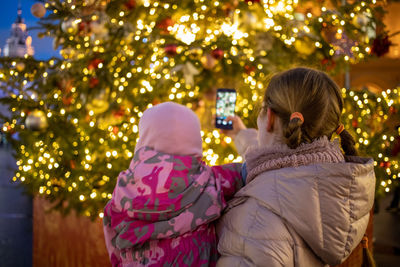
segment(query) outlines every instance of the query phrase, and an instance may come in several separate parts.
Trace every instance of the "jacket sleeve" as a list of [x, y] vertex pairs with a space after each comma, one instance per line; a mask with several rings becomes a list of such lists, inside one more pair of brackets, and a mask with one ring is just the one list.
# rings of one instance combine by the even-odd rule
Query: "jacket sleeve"
[[236, 148], [238, 152], [243, 157], [248, 147], [258, 145], [258, 139], [257, 137], [258, 133], [256, 129], [245, 129], [240, 131], [239, 132], [234, 139], [234, 143]]
[[107, 248], [111, 264], [114, 267], [121, 267], [121, 261], [122, 263], [121, 255], [121, 251], [116, 247], [115, 242], [115, 238], [117, 234], [114, 228], [111, 227], [112, 222], [111, 209], [113, 208], [112, 201], [111, 201], [109, 202], [108, 202], [104, 209], [103, 226], [104, 235], [105, 239], [106, 247]]
[[233, 163], [229, 164], [226, 164], [218, 166], [213, 166], [212, 169], [214, 175], [217, 182], [221, 184], [221, 188], [225, 201], [227, 201], [233, 197], [235, 193], [243, 187], [243, 182], [241, 172], [242, 164], [238, 163]]

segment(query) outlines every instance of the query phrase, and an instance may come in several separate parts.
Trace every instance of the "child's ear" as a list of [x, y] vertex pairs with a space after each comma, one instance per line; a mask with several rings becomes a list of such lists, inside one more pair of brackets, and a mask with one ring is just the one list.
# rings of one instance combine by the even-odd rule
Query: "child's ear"
[[275, 120], [276, 115], [269, 107], [267, 110], [267, 129], [265, 129], [269, 132], [273, 132]]

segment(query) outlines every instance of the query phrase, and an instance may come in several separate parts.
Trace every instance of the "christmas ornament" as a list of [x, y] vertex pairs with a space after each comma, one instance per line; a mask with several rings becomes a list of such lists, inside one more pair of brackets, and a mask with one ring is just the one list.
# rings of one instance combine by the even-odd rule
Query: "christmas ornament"
[[312, 54], [316, 49], [316, 48], [312, 41], [307, 37], [306, 36], [303, 40], [299, 39], [298, 39], [294, 42], [294, 46], [297, 51], [302, 54], [308, 56]]
[[387, 35], [382, 37], [382, 36], [375, 39], [374, 39], [371, 51], [371, 53], [379, 57], [380, 57], [388, 53], [389, 51], [389, 49], [392, 44], [392, 43], [389, 39], [389, 35], [388, 37]]
[[90, 22], [84, 21], [80, 21], [82, 22], [78, 23], [78, 31], [80, 35], [84, 35], [89, 33], [90, 29]]
[[219, 60], [223, 58], [224, 56], [224, 51], [220, 49], [216, 49], [212, 51], [211, 54], [215, 59]]
[[97, 59], [94, 59], [89, 63], [88, 70], [93, 70], [98, 68], [100, 63], [103, 63], [103, 60], [101, 59], [95, 58]]
[[42, 3], [36, 3], [32, 5], [31, 10], [32, 15], [36, 17], [36, 18], [40, 18], [44, 17], [46, 13], [46, 9]]
[[19, 63], [16, 63], [15, 67], [17, 71], [22, 72], [25, 68], [25, 63], [21, 62], [17, 62]]
[[136, 0], [127, 0], [126, 2], [125, 0], [124, 7], [128, 10], [133, 10], [131, 9], [135, 8], [136, 4]]
[[66, 33], [73, 34], [77, 33], [78, 29], [78, 24], [72, 19], [70, 19], [63, 22], [62, 22], [61, 26], [62, 30]]
[[214, 68], [217, 63], [216, 59], [211, 56], [210, 54], [207, 54], [203, 56], [200, 61], [201, 61], [203, 67], [206, 69], [210, 70]]
[[73, 101], [73, 97], [71, 96], [63, 96], [62, 99], [63, 104], [66, 106], [67, 106], [71, 105]]
[[184, 64], [179, 65], [172, 69], [172, 72], [177, 72], [182, 71], [184, 79], [185, 79], [185, 83], [190, 85], [193, 86], [194, 84], [194, 76], [200, 74], [200, 71], [194, 67], [192, 63], [191, 62], [187, 62]]
[[245, 72], [246, 74], [250, 75], [257, 69], [253, 66], [246, 65], [244, 66]]
[[40, 131], [46, 129], [48, 126], [48, 124], [46, 116], [44, 112], [40, 110], [34, 110], [28, 115], [25, 121], [25, 126], [26, 124], [27, 129], [34, 131]]
[[177, 53], [177, 45], [171, 44], [166, 46], [165, 46], [164, 50], [167, 55], [170, 56], [175, 56]]
[[321, 60], [321, 64], [325, 70], [329, 71], [334, 69], [336, 67], [336, 63], [333, 59], [329, 58], [325, 58]]
[[167, 17], [163, 19], [157, 24], [157, 28], [159, 28], [162, 32], [164, 34], [170, 33], [169, 32], [168, 28], [174, 26], [175, 24], [174, 20], [173, 20], [169, 17]]
[[70, 160], [70, 166], [72, 170], [76, 168], [76, 162], [74, 160]]
[[118, 110], [114, 110], [112, 113], [113, 117], [117, 119], [120, 119], [124, 116], [125, 112], [125, 111], [122, 107]]
[[73, 80], [69, 78], [65, 78], [58, 81], [57, 82], [57, 86], [62, 92], [66, 93], [70, 93], [73, 87]]
[[154, 106], [159, 104], [163, 101], [159, 100], [161, 99], [157, 97], [153, 99], [152, 104]]
[[99, 79], [95, 77], [92, 77], [89, 81], [89, 87], [92, 88], [96, 87], [99, 83]]
[[114, 126], [112, 132], [116, 135], [118, 133], [119, 129], [117, 126]]
[[352, 122], [352, 127], [354, 128], [358, 128], [358, 121], [355, 119], [353, 119]]

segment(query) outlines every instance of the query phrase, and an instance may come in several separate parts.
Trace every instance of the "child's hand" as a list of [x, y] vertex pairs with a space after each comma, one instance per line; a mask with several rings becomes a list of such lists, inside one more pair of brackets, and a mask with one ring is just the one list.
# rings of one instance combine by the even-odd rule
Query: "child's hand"
[[230, 121], [232, 121], [233, 129], [231, 130], [222, 130], [222, 133], [234, 139], [239, 132], [240, 131], [247, 128], [244, 124], [240, 117], [236, 116], [230, 116], [225, 120]]

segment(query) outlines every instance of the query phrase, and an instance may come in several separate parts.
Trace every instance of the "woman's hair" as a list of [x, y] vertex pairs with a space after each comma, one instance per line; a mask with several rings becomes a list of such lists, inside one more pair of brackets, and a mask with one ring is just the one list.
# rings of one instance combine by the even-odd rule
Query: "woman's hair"
[[[343, 100], [341, 95], [341, 91], [337, 84], [324, 72], [308, 68], [294, 68], [273, 76], [267, 88], [264, 98], [263, 113], [269, 108], [281, 119], [283, 132], [283, 136], [287, 145], [292, 149], [296, 148], [302, 143], [309, 143], [319, 137], [326, 136], [330, 139], [340, 124], [340, 120], [343, 107]], [[343, 130], [340, 134], [342, 148], [346, 155], [356, 155], [355, 142], [349, 132]], [[297, 117], [290, 119], [292, 113], [299, 112], [304, 116], [304, 122]]]

